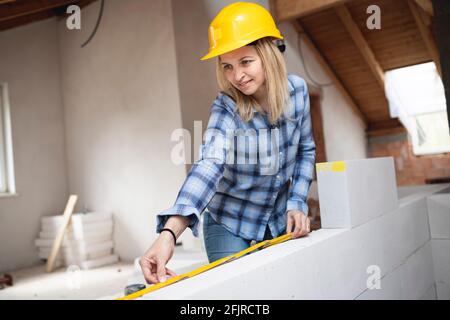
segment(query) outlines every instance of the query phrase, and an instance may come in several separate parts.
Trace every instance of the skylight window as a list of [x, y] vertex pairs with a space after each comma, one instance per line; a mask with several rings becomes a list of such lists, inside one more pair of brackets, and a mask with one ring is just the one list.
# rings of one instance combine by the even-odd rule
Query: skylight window
[[413, 147], [413, 151], [415, 155], [433, 154], [450, 152], [450, 138], [449, 127], [446, 109], [446, 103], [443, 84], [438, 74], [434, 63], [432, 62], [393, 70], [385, 72], [385, 89], [388, 100], [391, 118], [398, 118], [407, 130], [411, 138]]

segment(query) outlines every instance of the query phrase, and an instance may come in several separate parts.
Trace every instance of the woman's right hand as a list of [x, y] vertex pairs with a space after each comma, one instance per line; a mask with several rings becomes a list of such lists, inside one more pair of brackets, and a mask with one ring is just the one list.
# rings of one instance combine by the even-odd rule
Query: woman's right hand
[[159, 236], [155, 241], [148, 251], [142, 256], [139, 262], [145, 279], [149, 284], [153, 284], [166, 281], [167, 279], [176, 275], [173, 271], [165, 267], [167, 263], [171, 258], [173, 254], [174, 250], [174, 243], [172, 235], [168, 232], [161, 232]]

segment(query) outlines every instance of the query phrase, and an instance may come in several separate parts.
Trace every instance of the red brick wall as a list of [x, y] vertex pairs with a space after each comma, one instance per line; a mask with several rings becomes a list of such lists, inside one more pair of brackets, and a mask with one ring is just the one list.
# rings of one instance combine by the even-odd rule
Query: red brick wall
[[446, 178], [450, 178], [450, 153], [437, 155], [415, 156], [412, 151], [412, 145], [406, 134], [401, 135], [369, 138], [369, 157], [379, 157], [390, 156], [394, 157], [396, 171], [397, 185], [419, 185], [427, 183], [427, 179]]

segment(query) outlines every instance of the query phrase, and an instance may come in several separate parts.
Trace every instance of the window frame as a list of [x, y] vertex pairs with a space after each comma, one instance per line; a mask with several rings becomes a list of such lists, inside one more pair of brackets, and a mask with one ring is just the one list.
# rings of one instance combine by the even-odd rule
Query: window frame
[[439, 113], [443, 113], [443, 116], [447, 116], [445, 111], [433, 111], [435, 112], [430, 112], [426, 113], [418, 114], [414, 116], [414, 121], [412, 121], [413, 129], [414, 127], [413, 134], [412, 136], [411, 134], [412, 140], [413, 154], [416, 156], [437, 155], [441, 155], [445, 154], [450, 153], [450, 147], [446, 146], [445, 146], [438, 148], [436, 147], [431, 150], [429, 149], [425, 149], [425, 150], [419, 146], [419, 130], [416, 123], [416, 117], [423, 115], [427, 115]]
[[8, 85], [4, 82], [0, 82], [0, 161], [0, 166], [1, 174], [0, 179], [2, 179], [2, 185], [0, 185], [0, 197], [11, 196], [17, 195], [16, 192], [14, 170], [13, 151], [12, 140], [11, 117], [9, 100], [8, 89]]

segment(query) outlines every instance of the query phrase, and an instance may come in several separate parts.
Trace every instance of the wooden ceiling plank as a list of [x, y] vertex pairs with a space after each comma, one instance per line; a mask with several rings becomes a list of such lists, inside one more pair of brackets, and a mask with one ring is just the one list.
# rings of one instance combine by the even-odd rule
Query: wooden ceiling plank
[[334, 7], [335, 10], [354, 42], [354, 43], [362, 55], [371, 70], [373, 75], [383, 91], [384, 91], [384, 73], [373, 52], [356, 24], [352, 18], [350, 13], [345, 4], [341, 4]]
[[[2, 31], [14, 28], [39, 21], [51, 18], [56, 16], [60, 20], [64, 18], [66, 14], [66, 10], [57, 10], [65, 7], [63, 6], [60, 7], [51, 9], [51, 10], [40, 11], [38, 12], [20, 16], [19, 17], [6, 20], [0, 22], [0, 31]], [[82, 8], [93, 2], [98, 0], [76, 0], [71, 3], [75, 4]]]
[[21, 26], [43, 20], [48, 19], [54, 16], [54, 13], [50, 11], [43, 11], [36, 13], [32, 14], [0, 22], [0, 31], [3, 31]]
[[348, 92], [342, 83], [328, 64], [322, 54], [313, 42], [305, 31], [301, 24], [299, 20], [293, 20], [292, 24], [300, 36], [303, 36], [303, 39], [318, 61], [322, 67], [326, 72], [343, 96], [354, 112], [363, 122], [366, 127], [368, 124], [368, 120], [357, 105], [352, 97]]
[[343, 3], [350, 0], [295, 0], [297, 1], [289, 0], [272, 0], [271, 8], [275, 14], [275, 19], [279, 22], [288, 20], [292, 20], [298, 18], [318, 12], [332, 7], [338, 4]]
[[0, 22], [40, 12], [49, 10], [58, 7], [72, 3], [77, 2], [73, 0], [55, 0], [53, 1], [31, 1], [23, 3], [11, 3], [8, 8], [3, 8], [0, 12]]
[[388, 118], [390, 119], [378, 122], [374, 122], [369, 125], [368, 130], [385, 129], [394, 128], [402, 125], [398, 118]]
[[277, 9], [276, 2], [278, 0], [269, 0], [268, 3], [269, 7], [269, 11], [276, 22], [277, 21], [278, 21]]
[[418, 11], [422, 20], [428, 29], [432, 27], [432, 16], [431, 16], [425, 11], [419, 7], [418, 6]]
[[434, 16], [434, 12], [431, 0], [415, 0], [416, 4], [422, 8], [429, 16]]
[[411, 12], [418, 28], [421, 36], [430, 55], [432, 59], [435, 63], [439, 74], [442, 79], [442, 74], [438, 49], [430, 29], [426, 25], [424, 21], [422, 20], [422, 16], [416, 3], [414, 0], [407, 0]]

